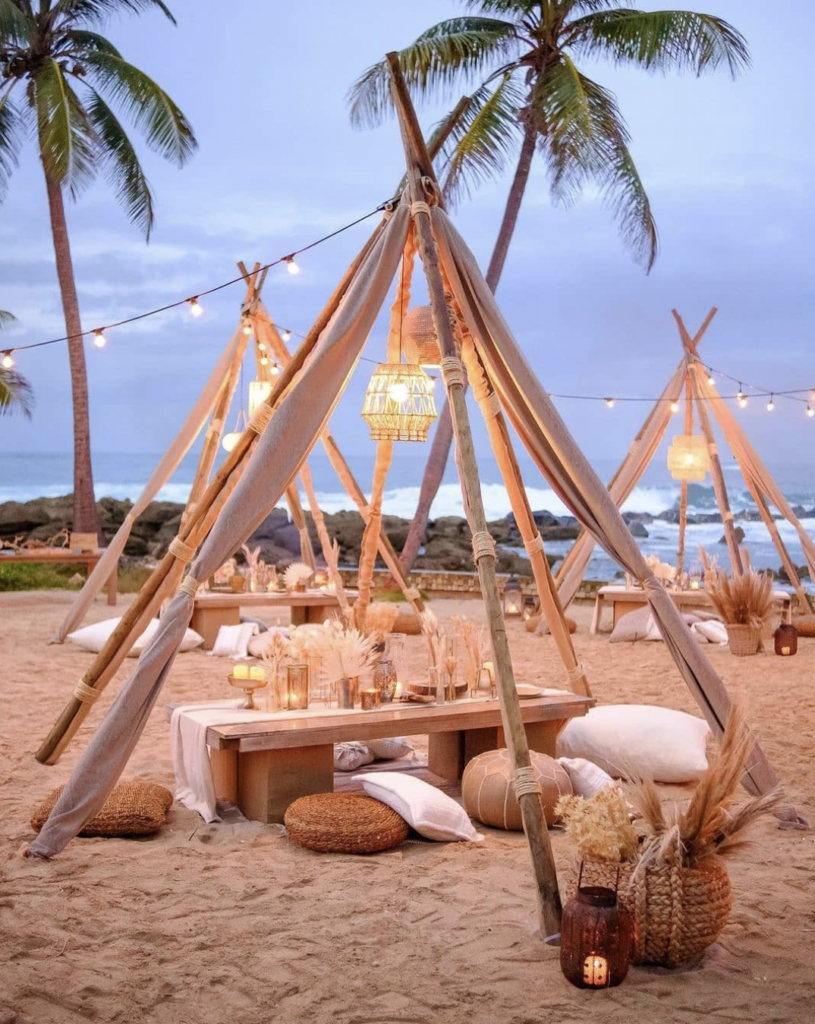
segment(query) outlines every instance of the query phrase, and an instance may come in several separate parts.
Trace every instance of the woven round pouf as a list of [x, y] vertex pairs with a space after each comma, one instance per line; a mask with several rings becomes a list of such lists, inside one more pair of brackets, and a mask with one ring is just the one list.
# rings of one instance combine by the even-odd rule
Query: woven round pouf
[[[471, 760], [465, 769], [462, 780], [462, 795], [466, 811], [472, 817], [486, 825], [507, 830], [521, 831], [523, 827], [520, 805], [514, 791], [514, 764], [507, 748], [482, 753]], [[542, 753], [530, 751], [531, 766], [541, 784], [543, 809], [547, 824], [551, 825], [555, 819], [554, 809], [560, 796], [573, 794], [573, 789], [568, 773], [556, 760]]]
[[800, 637], [812, 638], [815, 637], [815, 615], [804, 615], [795, 619], [793, 623]]
[[306, 796], [295, 800], [285, 812], [284, 821], [290, 840], [313, 851], [339, 853], [376, 853], [397, 846], [407, 838], [409, 827], [402, 817], [385, 804], [368, 796], [336, 793], [327, 793]]

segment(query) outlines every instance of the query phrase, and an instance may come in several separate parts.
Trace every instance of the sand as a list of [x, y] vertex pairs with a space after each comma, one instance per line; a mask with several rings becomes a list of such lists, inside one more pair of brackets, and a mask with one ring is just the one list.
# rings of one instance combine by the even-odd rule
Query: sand
[[[0, 595], [0, 785], [2, 813], [0, 864], [0, 1024], [46, 1024], [68, 1022], [295, 1022], [354, 1024], [450, 1024], [568, 1022], [811, 1021], [815, 1012], [815, 972], [813, 968], [815, 832], [781, 832], [769, 818], [755, 830], [755, 843], [730, 863], [736, 905], [722, 938], [699, 962], [680, 972], [634, 967], [623, 987], [599, 994], [575, 990], [561, 977], [555, 953], [538, 939], [532, 877], [523, 835], [487, 830], [481, 845], [413, 843], [372, 858], [315, 855], [292, 846], [276, 826], [242, 822], [205, 825], [197, 815], [176, 805], [159, 837], [143, 840], [77, 840], [48, 864], [16, 860], [13, 852], [30, 834], [28, 819], [36, 803], [66, 778], [118, 686], [112, 685], [58, 766], [45, 768], [32, 756], [91, 657], [70, 646], [47, 646], [47, 639], [65, 611], [66, 595]], [[744, 660], [712, 648], [711, 658], [733, 691], [742, 697], [768, 754], [800, 811], [814, 821], [815, 641], [802, 640], [798, 657], [782, 660], [768, 653]], [[614, 645], [588, 634], [588, 610], [581, 607], [575, 644], [602, 701], [656, 703], [693, 712], [694, 705], [662, 644]], [[214, 698], [226, 695], [224, 661], [193, 652], [177, 658], [164, 696], [169, 702]], [[509, 634], [519, 679], [557, 686], [564, 681], [551, 639], [532, 637], [512, 622]], [[128, 774], [172, 785], [167, 722], [155, 713], [130, 763]], [[442, 619], [456, 613], [481, 614], [478, 602], [435, 601], [432, 605]], [[552, 836], [558, 867], [567, 871], [574, 855], [567, 838], [555, 830]], [[106, 618], [109, 610], [98, 602], [90, 617]]]

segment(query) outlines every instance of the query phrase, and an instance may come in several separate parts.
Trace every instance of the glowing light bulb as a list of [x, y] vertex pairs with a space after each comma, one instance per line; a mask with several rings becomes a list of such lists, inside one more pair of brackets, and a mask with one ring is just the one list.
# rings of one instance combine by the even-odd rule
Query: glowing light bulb
[[245, 336], [249, 336], [252, 332], [252, 328], [251, 324], [248, 320], [244, 322], [243, 328], [243, 332]]
[[300, 267], [295, 261], [294, 255], [284, 257], [287, 267], [288, 274], [295, 275], [300, 273]]
[[2, 358], [2, 368], [10, 370], [15, 366], [11, 351], [5, 351]]
[[409, 396], [408, 386], [403, 382], [399, 382], [393, 384], [388, 387], [388, 397], [392, 400], [400, 404], [406, 401]]
[[605, 402], [608, 408], [611, 409], [614, 407], [614, 398], [610, 397], [605, 398]]
[[258, 341], [260, 342], [257, 343], [257, 347], [260, 352], [265, 352], [267, 348], [266, 344], [263, 342]]
[[103, 329], [97, 329], [94, 333], [93, 340], [93, 344], [98, 348], [104, 348], [107, 342], [107, 340], [104, 334]]
[[808, 404], [806, 408], [806, 416], [811, 417], [815, 416], [815, 410]]
[[270, 373], [275, 376], [280, 374], [281, 370], [279, 363], [274, 363], [271, 368]]
[[233, 431], [224, 435], [222, 439], [222, 446], [227, 452], [231, 452], [239, 441], [241, 434], [239, 431]]
[[286, 342], [290, 340], [292, 336], [291, 330], [285, 329], [282, 333], [282, 340]]
[[744, 394], [740, 393], [738, 396], [738, 402], [739, 406], [743, 409], [747, 407], [747, 398]]
[[670, 410], [673, 414], [674, 413], [678, 412], [679, 408], [679, 403], [676, 401], [672, 401], [670, 404]]
[[266, 366], [269, 364], [269, 360], [267, 356], [266, 355], [262, 355], [259, 361], [260, 365], [262, 366]]
[[773, 411], [775, 405], [774, 401], [774, 397], [772, 393], [767, 404], [767, 411]]
[[707, 382], [709, 386], [713, 386], [715, 382], [714, 379], [712, 370], [708, 370]]
[[189, 300], [190, 302], [190, 311], [191, 315], [195, 317], [199, 317], [203, 315], [203, 308], [200, 303], [198, 297], [194, 297]]

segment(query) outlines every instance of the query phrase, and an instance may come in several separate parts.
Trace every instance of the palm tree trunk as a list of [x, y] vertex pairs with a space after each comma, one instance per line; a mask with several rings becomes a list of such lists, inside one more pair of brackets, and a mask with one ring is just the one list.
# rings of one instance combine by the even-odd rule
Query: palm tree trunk
[[[416, 512], [409, 529], [400, 559], [404, 572], [409, 572], [424, 540], [431, 507], [441, 485], [448, 460], [453, 437], [451, 417], [446, 400], [440, 414], [421, 486]], [[501, 277], [529, 178], [537, 137], [536, 129], [528, 123], [525, 130], [518, 163], [510, 190], [501, 225], [486, 276], [486, 282], [494, 294]]]
[[96, 533], [102, 542], [98, 513], [95, 501], [90, 443], [89, 400], [86, 366], [81, 323], [65, 211], [63, 192], [60, 185], [52, 179], [46, 170], [45, 175], [56, 264], [68, 342], [73, 410], [74, 452], [73, 530], [81, 532]]

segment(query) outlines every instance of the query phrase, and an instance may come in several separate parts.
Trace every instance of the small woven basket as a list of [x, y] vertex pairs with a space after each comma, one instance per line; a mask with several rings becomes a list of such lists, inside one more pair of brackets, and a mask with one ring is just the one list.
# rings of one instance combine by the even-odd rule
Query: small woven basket
[[284, 821], [290, 839], [299, 845], [318, 852], [341, 853], [372, 853], [384, 851], [398, 845], [407, 838], [409, 827], [403, 818], [384, 803], [367, 796], [352, 794], [324, 793], [302, 797], [294, 801], [285, 812]]
[[757, 655], [761, 642], [761, 632], [760, 628], [744, 624], [733, 624], [725, 623], [728, 636], [730, 651], [732, 655], [741, 657]]
[[[684, 867], [678, 864], [660, 864], [643, 869], [634, 877], [635, 864], [617, 864], [595, 860], [584, 860], [583, 884], [614, 888], [619, 867], [620, 875], [618, 897], [633, 915], [635, 929], [633, 962], [676, 967], [689, 961], [715, 942], [726, 925], [732, 905], [732, 894], [726, 866], [715, 856], [698, 868]], [[569, 880], [569, 896], [575, 892], [577, 883], [577, 869]]]

